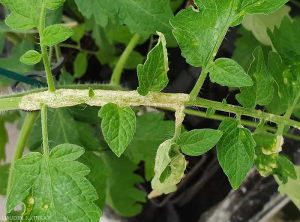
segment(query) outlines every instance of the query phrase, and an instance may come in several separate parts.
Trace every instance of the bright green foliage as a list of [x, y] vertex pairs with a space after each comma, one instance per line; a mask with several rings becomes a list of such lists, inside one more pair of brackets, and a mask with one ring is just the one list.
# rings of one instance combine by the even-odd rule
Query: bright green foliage
[[136, 119], [135, 114], [130, 107], [119, 107], [118, 105], [110, 103], [102, 107], [99, 113], [99, 117], [103, 118], [101, 125], [103, 134], [105, 139], [114, 153], [119, 157], [120, 157], [127, 147], [132, 139], [136, 129]]
[[271, 46], [272, 44], [268, 35], [267, 30], [268, 28], [272, 31], [274, 30], [274, 26], [279, 27], [283, 18], [286, 16], [289, 16], [289, 13], [291, 9], [289, 6], [284, 5], [283, 7], [282, 7], [277, 11], [269, 15], [260, 15], [262, 14], [254, 15], [246, 15], [243, 20], [242, 25], [248, 30], [252, 32], [256, 39], [260, 42], [265, 45]]
[[209, 117], [213, 116], [215, 114], [216, 110], [215, 110], [211, 107], [209, 107], [206, 112], [206, 116]]
[[177, 190], [176, 184], [180, 182], [183, 177], [185, 169], [187, 164], [184, 156], [180, 153], [179, 148], [171, 139], [162, 143], [158, 149], [155, 161], [155, 176], [151, 183], [153, 191], [152, 192], [153, 195], [163, 194], [167, 194], [173, 192]]
[[252, 79], [254, 83], [252, 87], [244, 87], [240, 89], [241, 93], [236, 96], [236, 98], [241, 105], [248, 108], [254, 108], [258, 104], [263, 106], [268, 104], [272, 101], [274, 93], [273, 80], [272, 76], [270, 75], [264, 60], [263, 52], [261, 47], [258, 47], [253, 53], [254, 60], [251, 65], [249, 69], [248, 74]]
[[32, 207], [29, 211], [25, 211], [26, 216], [28, 216], [28, 221], [34, 221], [34, 216], [40, 216], [47, 217], [48, 221], [58, 222], [63, 221], [67, 218], [73, 221], [80, 219], [83, 221], [99, 221], [101, 214], [101, 210], [93, 203], [98, 197], [95, 189], [85, 177], [89, 173], [89, 169], [84, 165], [76, 161], [74, 161], [84, 154], [84, 149], [78, 146], [69, 144], [64, 144], [56, 147], [51, 151], [50, 156], [34, 153], [29, 154], [16, 162], [15, 167], [15, 174], [12, 189], [7, 201], [7, 211], [10, 212], [15, 207], [22, 202], [27, 206], [31, 205]]
[[52, 25], [47, 27], [44, 31], [42, 35], [43, 37], [41, 43], [43, 45], [52, 46], [57, 44], [66, 40], [71, 36], [74, 34], [73, 30], [65, 26], [58, 24], [54, 25]]
[[7, 165], [1, 165], [0, 168], [0, 182], [1, 180], [0, 187], [0, 194], [1, 196], [5, 196], [6, 195], [6, 191], [8, 182], [8, 178], [9, 174], [10, 164], [5, 164]]
[[117, 0], [113, 1], [109, 0], [90, 0], [88, 5], [85, 1], [79, 0], [75, 0], [81, 13], [88, 18], [94, 16], [98, 25], [105, 27], [109, 21], [115, 24], [121, 25], [126, 24], [132, 33], [136, 33], [147, 38], [150, 34], [154, 34], [158, 31], [170, 35], [171, 33], [171, 28], [169, 24], [169, 20], [173, 15], [172, 11], [169, 5], [169, 0], [148, 1], [132, 0]]
[[174, 121], [164, 121], [164, 113], [157, 114], [153, 112], [151, 112], [138, 117], [137, 116], [137, 121], [136, 132], [130, 144], [124, 154], [129, 157], [135, 162], [138, 163], [141, 161], [145, 161], [145, 177], [148, 181], [152, 179], [154, 175], [155, 158], [159, 145], [168, 139], [171, 139], [174, 134], [175, 125]]
[[34, 65], [41, 61], [42, 57], [42, 55], [36, 51], [34, 50], [29, 50], [31, 51], [27, 51], [20, 59], [21, 62], [27, 65]]
[[264, 13], [267, 14], [275, 11], [287, 2], [287, 0], [282, 0], [276, 1], [270, 0], [266, 0], [257, 5], [257, 2], [237, 0], [232, 4], [232, 0], [195, 0], [196, 5], [198, 6], [198, 10], [194, 10], [193, 6], [179, 12], [175, 18], [171, 20], [171, 24], [174, 28], [173, 33], [178, 42], [184, 56], [187, 60], [187, 62], [193, 66], [200, 67], [200, 66], [205, 67], [211, 62], [228, 29], [232, 25], [238, 25], [242, 20], [243, 15], [248, 14]]
[[289, 177], [294, 180], [297, 179], [297, 176], [294, 165], [293, 164], [286, 156], [280, 155], [277, 157], [279, 174], [278, 172], [277, 175], [280, 180], [283, 184], [285, 184], [289, 181], [288, 180]]
[[6, 144], [7, 144], [9, 140], [7, 131], [5, 127], [5, 119], [2, 117], [0, 117], [0, 164], [1, 166], [1, 162], [6, 160]]
[[221, 166], [223, 170], [228, 177], [232, 187], [237, 190], [238, 188], [246, 176], [249, 171], [252, 167], [254, 160], [254, 148], [256, 144], [249, 130], [241, 127], [237, 120], [232, 119], [228, 118], [223, 121], [218, 129], [224, 133], [222, 137], [217, 145], [217, 149], [218, 159]]
[[269, 70], [275, 81], [278, 87], [278, 94], [280, 98], [280, 102], [285, 105], [289, 106], [293, 104], [294, 98], [294, 86], [293, 84], [294, 78], [291, 73], [286, 67], [280, 57], [276, 52], [270, 52], [269, 56], [268, 67], [269, 65]]
[[292, 23], [288, 17], [284, 18], [280, 26], [280, 28], [275, 27], [275, 28], [272, 34], [270, 30], [268, 33], [274, 47], [283, 60], [287, 63], [294, 64], [299, 63], [300, 57], [300, 21], [295, 20]]
[[202, 129], [200, 130], [195, 130], [188, 132], [183, 133], [179, 138], [177, 142], [184, 154], [191, 156], [197, 156], [201, 155], [205, 153], [214, 147], [218, 142], [222, 136], [222, 131], [218, 130], [206, 129]]
[[168, 58], [166, 46], [166, 41], [164, 35], [161, 33], [157, 33], [160, 37], [158, 42], [156, 46], [150, 51], [148, 55], [147, 60], [144, 65], [138, 65], [137, 70], [139, 81], [139, 87], [137, 90], [140, 95], [146, 96], [149, 91], [156, 92], [160, 91], [167, 85], [169, 81], [167, 75], [169, 69], [168, 64]]
[[61, 6], [62, 6], [65, 1], [66, 0], [45, 0], [45, 6], [48, 10], [49, 9], [53, 10], [59, 8]]
[[135, 187], [135, 185], [144, 182], [141, 176], [134, 174], [137, 168], [137, 165], [131, 162], [128, 158], [124, 156], [117, 158], [113, 153], [109, 152], [103, 152], [103, 158], [106, 164], [107, 169], [109, 174], [107, 181], [107, 204], [111, 207], [121, 215], [128, 217], [133, 216], [139, 214], [142, 210], [142, 206], [137, 203], [142, 203], [146, 202], [146, 197], [145, 193]]
[[299, 210], [300, 208], [300, 191], [299, 193], [300, 185], [300, 166], [296, 166], [295, 168], [297, 175], [298, 180], [289, 180], [288, 183], [284, 184], [276, 177], [275, 178], [279, 185], [279, 189], [278, 189], [281, 194], [282, 195], [283, 195], [287, 194], [289, 197], [298, 208]]
[[241, 87], [252, 86], [253, 82], [250, 76], [248, 76], [244, 70], [238, 63], [233, 60], [224, 58], [220, 58], [222, 59], [217, 59], [208, 69], [207, 71], [210, 72], [210, 78], [213, 83], [217, 83], [221, 85], [221, 86], [236, 87]]
[[268, 47], [261, 44], [254, 36], [251, 32], [242, 27], [240, 27], [237, 33], [241, 36], [235, 42], [235, 44], [236, 48], [232, 57], [233, 61], [234, 60], [244, 68], [244, 70], [248, 70], [253, 60], [253, 56], [252, 54], [255, 49], [259, 46], [261, 46], [263, 50], [265, 57], [266, 60], [267, 58], [268, 53], [271, 49], [271, 47]]
[[76, 78], [80, 78], [86, 73], [88, 66], [88, 54], [86, 53], [79, 53], [76, 58], [74, 64], [74, 75]]
[[0, 0], [0, 2], [10, 9], [12, 12], [6, 21], [6, 24], [14, 29], [22, 31], [31, 29], [35, 27], [39, 27], [41, 12], [42, 5], [43, 1], [29, 0]]

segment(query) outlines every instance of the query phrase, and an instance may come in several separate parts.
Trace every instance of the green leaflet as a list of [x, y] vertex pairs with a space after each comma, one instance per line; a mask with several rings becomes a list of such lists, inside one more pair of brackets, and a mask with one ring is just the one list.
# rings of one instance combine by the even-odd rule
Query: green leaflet
[[113, 1], [107, 0], [90, 0], [88, 5], [87, 3], [81, 0], [75, 0], [78, 7], [82, 14], [88, 18], [94, 16], [98, 25], [105, 27], [109, 21], [115, 24], [121, 25], [126, 24], [132, 33], [136, 33], [144, 37], [148, 37], [150, 34], [154, 34], [158, 31], [163, 33], [167, 35], [171, 35], [171, 28], [169, 24], [169, 20], [173, 15], [172, 11], [169, 5], [169, 0], [148, 1], [130, 0], [117, 0]]
[[146, 196], [144, 192], [136, 188], [135, 185], [143, 182], [142, 177], [134, 173], [138, 169], [137, 165], [130, 161], [127, 157], [123, 156], [119, 158], [115, 156], [112, 152], [103, 152], [102, 156], [107, 168], [109, 175], [107, 182], [107, 197], [106, 201], [110, 207], [111, 207], [121, 215], [128, 217], [130, 217], [138, 214], [142, 211], [142, 207], [140, 203], [146, 202]]
[[1, 180], [0, 187], [0, 194], [1, 196], [5, 196], [6, 195], [6, 191], [8, 182], [9, 172], [10, 168], [10, 164], [5, 164], [7, 165], [1, 165], [0, 168], [0, 182]]
[[278, 189], [281, 194], [282, 195], [283, 195], [287, 194], [289, 197], [298, 208], [300, 211], [300, 195], [299, 191], [300, 187], [300, 166], [296, 166], [295, 168], [297, 175], [298, 180], [290, 180], [285, 184], [283, 184], [275, 175], [275, 178], [278, 184], [279, 184], [279, 188]]
[[88, 57], [87, 59], [88, 54], [86, 53], [79, 53], [76, 58], [74, 64], [74, 75], [76, 78], [80, 78], [86, 73], [88, 66]]
[[289, 18], [285, 17], [282, 22], [279, 28], [275, 27], [273, 33], [269, 30], [268, 33], [274, 47], [285, 63], [294, 64], [298, 64], [300, 59], [300, 38], [299, 40], [300, 32], [300, 21], [295, 19], [292, 23]]
[[54, 25], [48, 26], [44, 31], [42, 35], [42, 39], [41, 44], [43, 45], [52, 46], [60, 43], [66, 40], [74, 34], [73, 30], [67, 27], [60, 24], [56, 24]]
[[242, 66], [244, 70], [248, 70], [253, 60], [252, 52], [259, 46], [261, 46], [263, 50], [265, 58], [267, 60], [268, 52], [271, 51], [271, 47], [265, 46], [260, 43], [254, 36], [251, 32], [242, 27], [240, 27], [237, 33], [241, 36], [241, 37], [236, 40], [235, 45], [236, 48], [232, 57], [232, 59], [236, 61], [238, 64]]
[[241, 184], [249, 171], [252, 167], [254, 160], [254, 148], [256, 144], [249, 130], [244, 128], [240, 128], [237, 120], [231, 119], [229, 118], [224, 120], [221, 124], [219, 128], [223, 133], [223, 135], [217, 145], [217, 153], [219, 162], [223, 170], [228, 177], [230, 182], [234, 190], [238, 189]]
[[151, 112], [137, 117], [137, 121], [136, 132], [124, 154], [132, 159], [135, 163], [139, 163], [141, 161], [145, 161], [145, 176], [148, 181], [152, 179], [154, 175], [155, 158], [159, 145], [168, 139], [171, 139], [174, 134], [175, 125], [174, 121], [164, 121], [164, 113], [158, 113]]
[[185, 132], [181, 135], [176, 143], [180, 146], [184, 154], [192, 156], [199, 156], [205, 153], [214, 147], [218, 142], [222, 136], [222, 131], [209, 129], [203, 129], [199, 130], [194, 130], [189, 132]]
[[239, 87], [252, 86], [253, 82], [250, 76], [248, 76], [244, 70], [238, 63], [233, 60], [225, 58], [220, 58], [222, 59], [217, 59], [208, 69], [207, 71], [210, 72], [210, 78], [213, 83], [217, 83], [221, 85], [222, 86], [235, 87]]
[[235, 26], [241, 22], [243, 15], [248, 14], [265, 13], [267, 14], [275, 11], [287, 2], [287, 0], [281, 0], [277, 1], [269, 0], [262, 1], [257, 5], [257, 1], [247, 0], [238, 0], [232, 3], [232, 0], [195, 0], [196, 5], [198, 6], [198, 11], [192, 7], [188, 8], [179, 12], [175, 18], [171, 20], [171, 24], [174, 28], [173, 33], [178, 42], [184, 56], [189, 64], [196, 67], [206, 67], [213, 59], [228, 29], [231, 25]]
[[43, 1], [29, 0], [0, 0], [0, 2], [10, 9], [12, 12], [8, 18], [7, 19], [6, 24], [11, 27], [13, 28], [21, 31], [28, 30], [35, 27], [39, 27], [39, 25], [41, 10]]
[[36, 51], [34, 50], [29, 50], [31, 51], [27, 51], [20, 59], [21, 62], [27, 65], [34, 65], [41, 61], [42, 57], [42, 55]]
[[53, 10], [59, 8], [61, 6], [62, 6], [65, 1], [66, 0], [45, 0], [45, 6], [48, 10], [49, 9]]
[[[162, 143], [158, 149], [155, 161], [155, 176], [151, 182], [151, 185], [153, 190], [149, 196], [154, 196], [162, 194], [167, 194], [173, 192], [177, 190], [176, 184], [180, 182], [183, 177], [186, 167], [187, 163], [184, 156], [179, 152], [179, 148], [171, 139]], [[166, 170], [169, 171], [170, 172], [166, 172]]]
[[293, 86], [294, 79], [293, 75], [290, 72], [286, 67], [282, 61], [279, 55], [275, 52], [270, 52], [269, 54], [269, 58], [268, 65], [270, 72], [274, 79], [278, 87], [278, 93], [281, 103], [288, 106], [291, 106], [294, 100], [295, 95], [294, 94], [294, 84]]
[[265, 45], [271, 46], [272, 44], [267, 32], [268, 28], [272, 31], [274, 30], [274, 26], [279, 27], [283, 18], [286, 16], [289, 16], [289, 13], [291, 9], [289, 6], [284, 5], [283, 7], [282, 7], [277, 11], [269, 15], [260, 15], [262, 14], [254, 15], [246, 15], [243, 20], [242, 25], [248, 30], [252, 32], [256, 39], [260, 42]]
[[280, 155], [277, 157], [278, 167], [278, 171], [276, 174], [281, 182], [284, 184], [286, 184], [288, 181], [289, 176], [291, 179], [296, 180], [297, 178], [297, 176], [294, 165], [293, 164], [286, 156]]
[[26, 31], [36, 27], [35, 23], [32, 22], [32, 20], [22, 16], [19, 14], [13, 11], [6, 19], [5, 21], [6, 25], [16, 30], [22, 31]]
[[163, 34], [158, 32], [159, 40], [157, 44], [149, 53], [147, 57], [147, 60], [144, 65], [138, 65], [137, 70], [139, 82], [139, 87], [137, 90], [140, 95], [146, 96], [149, 91], [158, 92], [162, 90], [167, 85], [169, 81], [167, 75], [169, 69], [168, 64], [168, 58], [166, 46], [166, 42], [165, 38]]
[[80, 41], [84, 35], [85, 33], [85, 28], [86, 30], [85, 24], [79, 24], [79, 25], [73, 28], [73, 30], [74, 34], [71, 37], [72, 40], [76, 42], [80, 42]]
[[75, 222], [79, 218], [83, 221], [99, 221], [101, 214], [101, 210], [93, 203], [98, 197], [95, 189], [85, 177], [89, 173], [89, 169], [84, 165], [76, 161], [74, 161], [84, 154], [84, 149], [78, 146], [69, 144], [64, 144], [56, 147], [51, 151], [49, 158], [39, 153], [31, 153], [16, 162], [14, 167], [16, 171], [13, 182], [12, 189], [7, 201], [7, 211], [9, 212], [21, 202], [27, 206], [31, 205], [31, 209], [25, 213], [29, 221], [34, 221], [34, 217], [46, 217], [48, 221], [59, 222], [63, 221], [67, 218]]
[[265, 63], [262, 48], [258, 46], [253, 53], [254, 60], [251, 65], [249, 69], [248, 74], [252, 79], [254, 83], [252, 87], [242, 87], [240, 94], [236, 95], [236, 98], [241, 105], [248, 108], [254, 108], [257, 104], [262, 106], [267, 105], [272, 101], [274, 92], [273, 79], [269, 72]]
[[5, 119], [2, 117], [0, 117], [0, 166], [3, 160], [4, 163], [6, 159], [6, 145], [9, 141], [8, 135], [7, 131], [5, 127]]
[[120, 157], [127, 147], [132, 139], [136, 129], [136, 119], [135, 114], [130, 107], [119, 107], [118, 105], [110, 103], [103, 106], [99, 112], [99, 117], [101, 117], [102, 121], [101, 125], [103, 134], [105, 139], [114, 153], [119, 157]]

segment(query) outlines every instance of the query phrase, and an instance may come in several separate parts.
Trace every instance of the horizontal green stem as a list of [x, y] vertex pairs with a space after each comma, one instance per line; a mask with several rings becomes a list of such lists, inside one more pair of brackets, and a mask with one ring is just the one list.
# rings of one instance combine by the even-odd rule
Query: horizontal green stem
[[263, 112], [260, 110], [251, 109], [222, 103], [208, 100], [200, 98], [195, 99], [197, 100], [190, 101], [185, 105], [190, 106], [195, 106], [199, 107], [208, 108], [210, 107], [216, 110], [223, 111], [223, 112], [232, 113], [244, 116], [247, 116], [259, 119], [263, 119], [277, 124], [281, 124], [282, 123], [286, 125], [292, 126], [296, 128], [300, 128], [300, 123], [296, 121], [288, 119], [288, 121], [285, 117], [267, 113]]
[[[229, 117], [224, 115], [215, 114], [211, 116], [208, 116], [207, 117], [206, 112], [189, 109], [185, 109], [185, 111], [184, 112], [189, 115], [215, 120], [220, 121], [222, 121]], [[259, 124], [259, 123], [254, 122], [242, 119], [241, 121], [242, 125], [250, 127], [257, 128]], [[288, 133], [284, 133], [283, 135], [288, 138], [289, 138], [300, 141], [300, 136], [298, 136]], [[268, 131], [271, 132], [277, 132], [277, 129], [273, 127], [268, 126], [264, 126], [263, 128]]]
[[[229, 113], [232, 113], [243, 116], [247, 116], [272, 122], [278, 124], [282, 124], [294, 127], [300, 129], [300, 123], [296, 121], [284, 118], [285, 117], [263, 112], [259, 110], [250, 109], [241, 107], [208, 100], [200, 98], [193, 100], [189, 100], [189, 95], [185, 94], [150, 93], [146, 96], [141, 96], [135, 91], [122, 91], [94, 90], [95, 96], [90, 98], [88, 89], [65, 89], [57, 90], [56, 94], [45, 92], [33, 93], [11, 98], [0, 98], [0, 111], [15, 109], [22, 109], [30, 111], [35, 110], [40, 110], [41, 104], [45, 104], [52, 108], [56, 108], [73, 106], [81, 104], [87, 104], [93, 106], [102, 106], [108, 103], [116, 103], [122, 106], [147, 106], [169, 108], [176, 110], [183, 105], [186, 107], [214, 108], [213, 109]], [[6, 105], [8, 100], [10, 103]]]
[[98, 53], [93, 51], [87, 50], [82, 49], [80, 46], [78, 46], [69, 44], [65, 44], [61, 43], [63, 44], [59, 44], [59, 47], [66, 48], [75, 49], [83, 53], [95, 55]]

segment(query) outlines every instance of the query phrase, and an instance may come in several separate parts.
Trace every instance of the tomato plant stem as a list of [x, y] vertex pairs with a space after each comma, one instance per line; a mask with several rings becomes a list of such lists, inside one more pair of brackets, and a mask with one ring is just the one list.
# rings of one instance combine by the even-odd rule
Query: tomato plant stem
[[44, 155], [45, 157], [49, 157], [49, 147], [48, 138], [47, 121], [47, 114], [48, 106], [43, 104], [41, 108], [41, 117], [42, 129], [43, 145], [43, 149]]
[[17, 143], [12, 162], [11, 163], [9, 175], [7, 190], [7, 198], [11, 190], [14, 174], [15, 173], [14, 168], [15, 163], [22, 157], [24, 150], [28, 140], [29, 136], [36, 121], [39, 114], [39, 112], [28, 112], [26, 116], [19, 135]]
[[41, 90], [39, 91], [35, 90], [30, 93], [14, 95], [10, 97], [7, 96], [0, 98], [0, 111], [19, 109], [22, 109], [30, 111], [35, 110], [39, 110], [41, 104], [46, 104], [50, 107], [57, 108], [77, 105], [85, 103], [94, 106], [101, 106], [107, 103], [118, 103], [123, 106], [150, 106], [166, 108], [170, 108], [173, 110], [177, 110], [178, 106], [184, 105], [186, 107], [212, 108], [219, 111], [236, 114], [243, 116], [247, 116], [272, 122], [278, 124], [288, 125], [296, 128], [300, 128], [300, 123], [283, 116], [281, 116], [263, 112], [260, 110], [251, 109], [242, 107], [204, 99], [200, 98], [193, 99], [187, 99], [190, 97], [186, 94], [149, 93], [147, 96], [141, 96], [135, 91], [123, 91], [99, 90], [92, 86], [88, 86], [94, 89], [95, 96], [92, 98], [89, 97], [89, 90], [80, 87], [75, 85], [71, 87], [59, 90], [53, 95], [49, 94], [45, 94], [46, 92]]
[[[47, 50], [47, 46], [41, 44], [41, 51], [45, 69], [47, 78], [48, 88], [50, 92], [55, 92], [55, 88], [54, 84], [51, 70], [48, 55]], [[45, 1], [43, 0], [43, 4], [41, 9], [40, 24], [39, 30], [40, 40], [42, 43], [44, 28], [45, 30], [45, 20], [46, 14]]]
[[[293, 102], [293, 103], [288, 109], [284, 116], [285, 119], [288, 120], [290, 119], [295, 108], [299, 100], [300, 96], [300, 90], [299, 90]], [[278, 125], [278, 128], [277, 135], [282, 135], [284, 130], [285, 125], [281, 123], [281, 124]]]
[[190, 92], [190, 96], [191, 100], [192, 100], [196, 99], [199, 93], [202, 88], [208, 74], [208, 73], [206, 70], [209, 65], [213, 62], [216, 55], [224, 39], [229, 28], [231, 24], [231, 22], [229, 22], [225, 27], [222, 32], [219, 36], [217, 41], [207, 60], [203, 66], [202, 65], [202, 70], [198, 80], [191, 93]]
[[132, 37], [132, 38], [122, 55], [119, 60], [115, 68], [111, 78], [111, 85], [120, 85], [120, 81], [123, 70], [126, 63], [132, 51], [133, 51], [137, 44], [140, 39], [140, 36], [136, 34]]

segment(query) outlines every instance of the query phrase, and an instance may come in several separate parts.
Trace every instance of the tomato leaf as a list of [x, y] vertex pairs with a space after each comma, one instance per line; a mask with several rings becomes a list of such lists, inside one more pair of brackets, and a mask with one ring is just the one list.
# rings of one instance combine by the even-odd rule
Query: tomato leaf
[[248, 76], [244, 70], [238, 63], [233, 60], [224, 58], [220, 58], [222, 59], [218, 59], [209, 67], [208, 72], [210, 72], [210, 78], [213, 83], [215, 82], [221, 85], [222, 86], [235, 87], [239, 87], [252, 86], [253, 82], [250, 76]]
[[31, 51], [27, 51], [20, 59], [21, 62], [27, 65], [34, 65], [41, 61], [42, 57], [42, 55], [36, 51], [34, 50], [29, 50]]
[[98, 197], [95, 189], [85, 177], [90, 172], [88, 168], [75, 160], [84, 154], [84, 149], [78, 146], [69, 144], [64, 144], [56, 147], [52, 150], [49, 157], [38, 153], [31, 153], [16, 162], [15, 167], [15, 174], [11, 191], [7, 201], [7, 211], [9, 212], [20, 203], [24, 203], [27, 207], [29, 204], [33, 205], [30, 212], [24, 211], [29, 221], [33, 221], [35, 217], [47, 217], [48, 220], [58, 222], [63, 221], [67, 218], [73, 221], [79, 218], [85, 221], [99, 221], [101, 214], [101, 210], [93, 203]]
[[132, 33], [136, 33], [140, 35], [148, 38], [150, 34], [154, 34], [158, 31], [171, 36], [171, 27], [169, 23], [169, 20], [173, 15], [172, 11], [169, 5], [169, 0], [148, 1], [130, 0], [117, 0], [113, 1], [107, 0], [90, 0], [88, 5], [87, 3], [81, 0], [75, 0], [79, 10], [82, 14], [88, 18], [94, 16], [98, 25], [105, 27], [109, 21], [115, 24], [121, 25], [126, 24]]
[[74, 64], [74, 75], [76, 78], [80, 78], [86, 73], [88, 66], [88, 54], [86, 53], [79, 53], [76, 58]]
[[267, 68], [266, 64], [264, 60], [263, 52], [261, 47], [257, 47], [253, 53], [254, 60], [251, 65], [249, 69], [248, 74], [252, 79], [254, 83], [253, 86], [247, 87], [243, 87], [239, 90], [242, 92], [235, 97], [242, 106], [249, 108], [254, 108], [257, 104], [262, 106], [267, 105], [272, 101], [274, 93], [273, 81], [274, 81]]
[[103, 134], [105, 139], [114, 153], [119, 157], [126, 149], [134, 135], [136, 128], [136, 119], [135, 114], [130, 107], [119, 107], [118, 105], [110, 103], [102, 107], [99, 113], [99, 117], [103, 118], [101, 125]]
[[48, 26], [44, 31], [42, 35], [42, 39], [41, 44], [43, 45], [52, 46], [60, 43], [66, 40], [74, 34], [73, 30], [65, 26], [59, 24], [55, 24], [55, 25]]
[[158, 42], [156, 46], [150, 51], [148, 55], [147, 60], [144, 65], [139, 65], [137, 68], [139, 83], [139, 87], [137, 90], [140, 95], [146, 96], [149, 91], [158, 92], [162, 90], [167, 85], [169, 81], [167, 75], [169, 69], [168, 64], [168, 58], [166, 46], [166, 41], [164, 35], [161, 33], [157, 33], [160, 37]]
[[217, 153], [219, 162], [223, 170], [228, 177], [232, 187], [236, 190], [240, 186], [247, 174], [253, 166], [254, 158], [254, 148], [256, 144], [249, 130], [244, 128], [240, 128], [237, 120], [232, 119], [228, 118], [223, 121], [218, 129], [224, 133], [217, 145]]
[[199, 156], [205, 153], [214, 147], [218, 142], [222, 136], [222, 131], [218, 130], [206, 129], [203, 129], [199, 130], [195, 130], [188, 132], [184, 132], [179, 138], [177, 142], [184, 154], [192, 156]]

